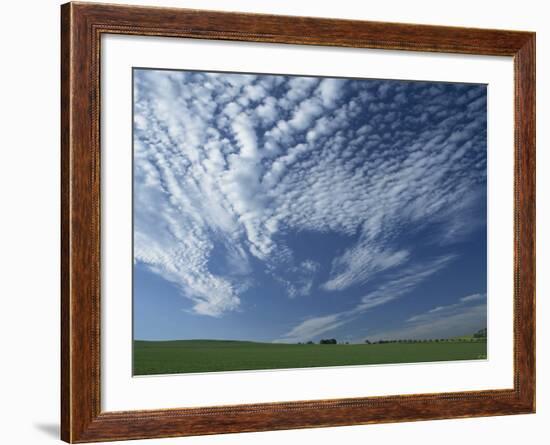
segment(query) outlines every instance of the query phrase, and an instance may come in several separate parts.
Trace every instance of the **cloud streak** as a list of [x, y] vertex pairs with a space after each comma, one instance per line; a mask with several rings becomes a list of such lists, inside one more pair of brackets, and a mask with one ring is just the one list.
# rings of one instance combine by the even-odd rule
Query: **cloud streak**
[[407, 321], [404, 327], [392, 330], [376, 333], [368, 338], [372, 340], [391, 339], [422, 339], [449, 338], [466, 335], [470, 335], [482, 328], [486, 326], [487, 320], [486, 294], [479, 293], [460, 298], [457, 303], [444, 306], [437, 306], [423, 313], [412, 316]]
[[294, 342], [311, 340], [317, 336], [333, 330], [350, 322], [360, 315], [365, 313], [377, 307], [391, 302], [410, 293], [419, 285], [445, 267], [455, 257], [451, 256], [445, 256], [426, 262], [407, 267], [402, 270], [392, 278], [388, 280], [371, 292], [361, 297], [359, 302], [356, 306], [349, 310], [324, 316], [314, 317], [304, 320], [281, 337], [280, 341]]

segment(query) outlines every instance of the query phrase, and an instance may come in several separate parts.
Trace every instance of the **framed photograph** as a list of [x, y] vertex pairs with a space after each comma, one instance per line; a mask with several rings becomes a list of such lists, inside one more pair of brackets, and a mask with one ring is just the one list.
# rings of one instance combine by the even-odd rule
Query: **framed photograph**
[[62, 439], [71, 443], [528, 413], [535, 412], [535, 34], [525, 32], [68, 2], [61, 7], [62, 197]]

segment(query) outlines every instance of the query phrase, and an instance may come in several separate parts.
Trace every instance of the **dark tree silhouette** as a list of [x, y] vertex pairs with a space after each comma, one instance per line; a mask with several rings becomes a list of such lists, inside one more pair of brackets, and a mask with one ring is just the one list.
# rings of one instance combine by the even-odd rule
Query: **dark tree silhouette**
[[320, 344], [337, 344], [337, 340], [335, 339], [321, 339], [320, 342]]

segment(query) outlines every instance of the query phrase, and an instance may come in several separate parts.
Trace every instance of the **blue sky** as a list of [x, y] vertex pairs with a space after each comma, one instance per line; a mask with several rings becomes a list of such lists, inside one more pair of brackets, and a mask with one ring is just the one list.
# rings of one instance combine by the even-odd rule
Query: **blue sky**
[[292, 342], [336, 338], [341, 341], [362, 342], [366, 339], [439, 338], [472, 333], [486, 326], [486, 85], [448, 83], [134, 69], [134, 338], [139, 339], [231, 339], [276, 342]]

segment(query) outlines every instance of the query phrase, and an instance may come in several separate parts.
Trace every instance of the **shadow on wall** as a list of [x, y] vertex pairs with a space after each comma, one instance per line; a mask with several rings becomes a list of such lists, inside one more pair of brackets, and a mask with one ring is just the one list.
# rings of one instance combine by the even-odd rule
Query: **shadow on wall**
[[33, 425], [36, 430], [40, 431], [46, 435], [50, 437], [52, 437], [56, 439], [59, 439], [60, 435], [60, 429], [59, 424], [55, 423], [36, 423]]

